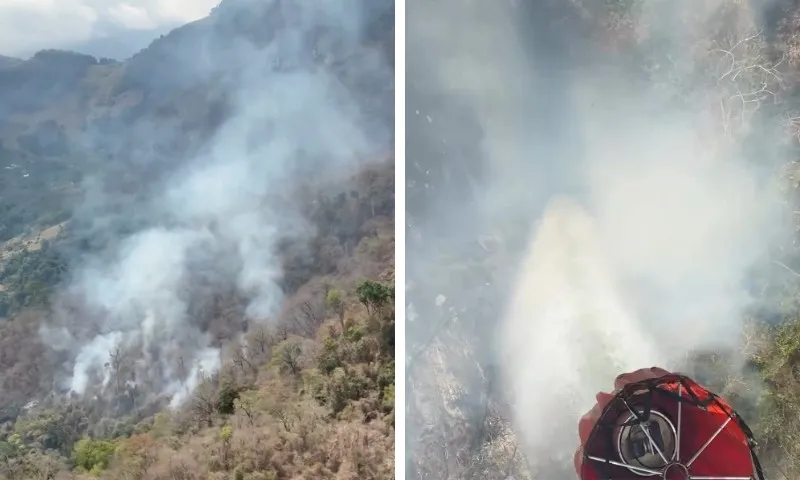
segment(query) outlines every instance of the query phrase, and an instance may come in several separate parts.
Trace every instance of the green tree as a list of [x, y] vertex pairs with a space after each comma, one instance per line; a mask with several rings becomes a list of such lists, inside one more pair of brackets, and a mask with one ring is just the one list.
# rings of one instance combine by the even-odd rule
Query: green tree
[[219, 390], [218, 395], [216, 408], [219, 413], [225, 415], [232, 415], [235, 410], [235, 402], [239, 397], [240, 393], [240, 389], [230, 381], [227, 381], [222, 384]]
[[366, 308], [367, 312], [371, 314], [390, 302], [394, 300], [394, 288], [380, 283], [369, 280], [364, 280], [357, 288], [356, 292], [360, 301]]
[[82, 439], [75, 444], [74, 453], [74, 457], [75, 465], [88, 471], [93, 472], [107, 468], [110, 461], [114, 454], [116, 447], [114, 443], [102, 440]]
[[87, 427], [87, 421], [85, 413], [82, 409], [70, 405], [61, 409], [47, 409], [32, 415], [18, 418], [14, 428], [15, 432], [21, 437], [25, 444], [31, 444], [43, 450], [56, 450], [68, 456], [73, 449], [75, 442], [81, 438]]
[[222, 463], [225, 470], [231, 470], [232, 450], [232, 445], [231, 445], [233, 434], [233, 427], [229, 425], [223, 425], [219, 431], [220, 449], [222, 459]]
[[302, 349], [299, 337], [292, 336], [276, 345], [273, 351], [273, 361], [282, 372], [297, 376], [301, 371], [300, 360], [302, 356]]
[[337, 314], [343, 333], [345, 329], [345, 314], [344, 303], [340, 289], [333, 288], [328, 292], [326, 301], [327, 299], [328, 306], [334, 310]]
[[327, 375], [331, 374], [335, 369], [341, 367], [343, 364], [343, 359], [340, 351], [338, 342], [334, 339], [330, 337], [326, 337], [323, 341], [323, 346], [321, 351], [317, 357], [317, 368], [322, 372]]

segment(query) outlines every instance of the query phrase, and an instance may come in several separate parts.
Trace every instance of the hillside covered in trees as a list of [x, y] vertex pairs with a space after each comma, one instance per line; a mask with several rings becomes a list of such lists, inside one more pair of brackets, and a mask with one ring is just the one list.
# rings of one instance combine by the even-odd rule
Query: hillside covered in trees
[[224, 0], [208, 17], [170, 32], [127, 61], [117, 62], [64, 51], [41, 51], [28, 60], [5, 58], [0, 63], [0, 451], [0, 478], [11, 480], [46, 479], [270, 480], [303, 478], [392, 479], [394, 466], [394, 227], [393, 88], [394, 6], [390, 1], [305, 2]]
[[[800, 96], [800, 7], [795, 1], [709, 1], [566, 0], [475, 2], [408, 0], [407, 259], [408, 297], [407, 468], [410, 479], [521, 479], [576, 478], [571, 458], [577, 445], [577, 417], [590, 406], [597, 391], [610, 389], [617, 373], [651, 366], [653, 348], [628, 363], [602, 370], [604, 356], [582, 357], [581, 347], [633, 316], [655, 345], [670, 347], [670, 367], [690, 374], [730, 400], [753, 429], [768, 479], [793, 480], [800, 475], [800, 440], [797, 433], [800, 406], [800, 257], [798, 253], [798, 109]], [[514, 320], [509, 307], [515, 295], [531, 297], [530, 306], [554, 305], [549, 324], [539, 326], [533, 306]], [[551, 198], [568, 197], [586, 210], [580, 222], [551, 206]], [[610, 355], [636, 350], [637, 331], [610, 340]], [[564, 325], [575, 322], [599, 328], [594, 337], [578, 341]], [[522, 285], [529, 259], [544, 271], [531, 285]], [[528, 404], [513, 401], [520, 390]], [[519, 349], [509, 361], [510, 345]]]

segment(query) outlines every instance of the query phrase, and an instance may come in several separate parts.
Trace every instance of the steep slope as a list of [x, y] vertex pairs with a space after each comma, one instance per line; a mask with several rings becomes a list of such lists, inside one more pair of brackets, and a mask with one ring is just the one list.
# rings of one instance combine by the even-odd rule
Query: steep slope
[[652, 2], [638, 1], [428, 2], [408, 0], [407, 165], [407, 339], [409, 351], [406, 434], [409, 478], [514, 479], [576, 478], [571, 459], [577, 446], [577, 420], [593, 403], [593, 395], [627, 369], [660, 364], [689, 373], [733, 402], [760, 439], [759, 453], [770, 478], [796, 478], [798, 474], [796, 426], [798, 365], [797, 146], [797, 5], [793, 2]]
[[170, 32], [124, 63], [60, 51], [43, 51], [26, 61], [2, 60], [0, 69], [0, 240], [6, 241], [0, 260], [0, 312], [6, 317], [0, 325], [0, 410], [4, 422], [0, 474], [9, 479], [96, 476], [107, 478], [352, 478], [390, 478], [393, 431], [393, 135], [393, 3], [344, 0], [317, 6], [293, 2], [224, 0], [209, 17]]

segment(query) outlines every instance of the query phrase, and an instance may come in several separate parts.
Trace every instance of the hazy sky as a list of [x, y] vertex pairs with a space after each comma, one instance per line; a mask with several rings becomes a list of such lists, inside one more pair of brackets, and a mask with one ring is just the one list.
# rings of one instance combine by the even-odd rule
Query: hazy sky
[[125, 57], [146, 46], [155, 37], [174, 27], [206, 16], [220, 0], [0, 0], [0, 55], [26, 57], [43, 48], [63, 48], [74, 49], [97, 55]]

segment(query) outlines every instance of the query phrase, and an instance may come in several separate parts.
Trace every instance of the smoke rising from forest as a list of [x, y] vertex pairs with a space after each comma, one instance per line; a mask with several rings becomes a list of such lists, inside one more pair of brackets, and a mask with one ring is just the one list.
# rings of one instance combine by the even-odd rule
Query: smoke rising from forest
[[[220, 346], [211, 336], [209, 315], [219, 315], [218, 297], [235, 295], [246, 300], [246, 307], [239, 313], [243, 325], [269, 321], [281, 309], [283, 266], [278, 246], [289, 239], [298, 249], [315, 234], [303, 215], [297, 190], [301, 183], [350, 176], [357, 166], [376, 158], [375, 152], [387, 148], [390, 127], [365, 114], [359, 100], [322, 58], [358, 49], [375, 6], [368, 11], [357, 1], [286, 5], [273, 2], [252, 3], [224, 1], [210, 21], [223, 21], [229, 7], [248, 17], [248, 9], [271, 9], [270, 18], [282, 18], [272, 41], [263, 46], [241, 38], [213, 48], [220, 39], [211, 28], [205, 44], [179, 45], [183, 62], [198, 62], [191, 70], [205, 75], [192, 83], [224, 86], [231, 106], [224, 123], [211, 138], [204, 139], [199, 155], [173, 167], [148, 198], [86, 223], [88, 231], [107, 237], [106, 225], [128, 223], [130, 232], [110, 243], [110, 248], [81, 260], [66, 291], [71, 299], [81, 299], [80, 317], [63, 305], [43, 334], [49, 343], [74, 358], [63, 387], [85, 396], [126, 392], [150, 399], [166, 396], [177, 406], [197, 384], [203, 374], [213, 373], [220, 367]], [[391, 88], [392, 70], [378, 54], [360, 54], [360, 60], [349, 59], [347, 75]], [[113, 202], [114, 192], [103, 193], [99, 187], [81, 208], [85, 216], [102, 208], [104, 202]], [[156, 120], [145, 128], [161, 138], [184, 136], [178, 126]], [[156, 65], [151, 75], [171, 75], [171, 65]], [[131, 140], [118, 130], [120, 143]], [[205, 55], [197, 55], [196, 48], [205, 48]]]
[[[430, 57], [428, 88], [471, 111], [482, 133], [477, 162], [481, 165], [470, 215], [455, 214], [447, 235], [476, 238], [476, 225], [505, 241], [507, 258], [495, 270], [501, 278], [500, 313], [473, 319], [496, 335], [495, 348], [474, 344], [472, 348], [495, 359], [510, 396], [514, 428], [533, 471], [549, 475], [572, 475], [571, 459], [577, 444], [577, 419], [593, 405], [595, 392], [611, 390], [616, 374], [645, 367], [681, 368], [692, 351], [739, 347], [745, 310], [752, 300], [748, 272], [785, 235], [786, 213], [776, 168], [785, 159], [777, 146], [784, 127], [765, 110], [780, 82], [769, 61], [756, 55], [758, 11], [740, 8], [737, 15], [721, 2], [648, 2], [634, 17], [636, 25], [614, 32], [622, 39], [609, 37], [600, 48], [596, 38], [588, 38], [582, 22], [601, 23], [591, 2], [497, 2], [440, 2], [409, 7], [420, 23], [409, 22], [409, 37], [425, 47]], [[430, 243], [445, 238], [432, 228], [438, 214], [463, 211], [464, 202], [445, 187], [416, 225]], [[423, 251], [408, 251], [410, 279], [433, 277], [445, 266]], [[468, 145], [469, 134], [450, 133], [448, 144]], [[413, 291], [408, 298], [415, 305], [434, 302]], [[469, 306], [468, 291], [464, 299], [451, 292], [448, 302]], [[635, 43], [638, 55], [625, 56], [619, 53]], [[426, 342], [409, 331], [409, 345]], [[720, 42], [710, 47], [710, 35]]]

